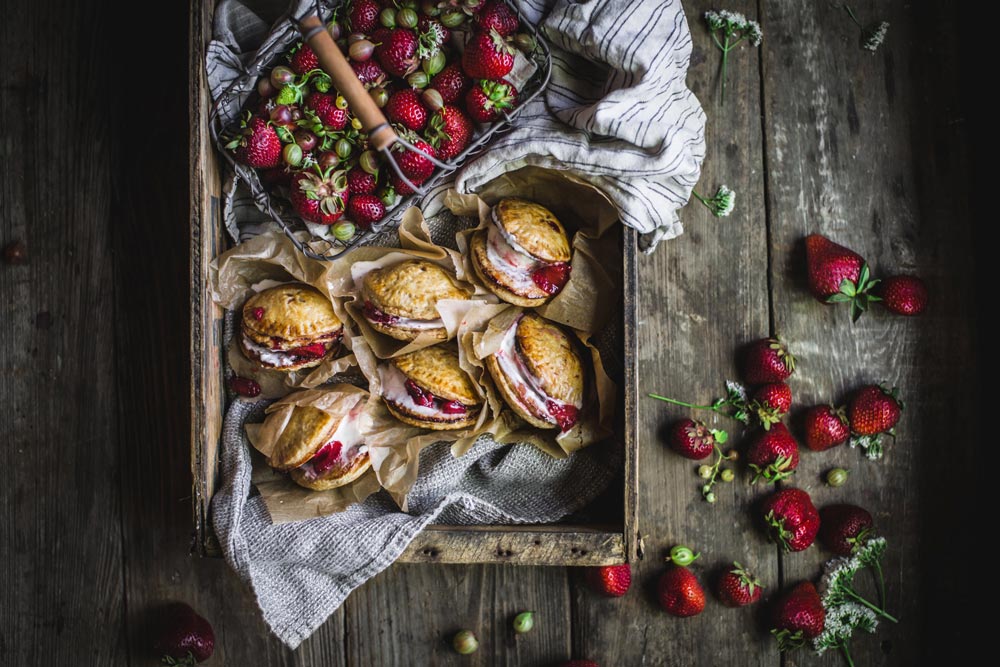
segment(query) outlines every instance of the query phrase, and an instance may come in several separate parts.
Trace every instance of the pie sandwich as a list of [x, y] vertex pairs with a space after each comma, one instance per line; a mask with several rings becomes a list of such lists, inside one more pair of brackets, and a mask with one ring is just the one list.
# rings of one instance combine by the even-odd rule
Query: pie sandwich
[[423, 333], [430, 333], [440, 340], [447, 339], [447, 332], [436, 306], [441, 299], [468, 299], [468, 294], [456, 285], [454, 277], [442, 267], [429, 261], [414, 259], [371, 271], [364, 277], [361, 291], [363, 300], [363, 315], [373, 329], [398, 340], [411, 341]]
[[451, 344], [440, 344], [387, 360], [378, 367], [382, 386], [382, 397], [389, 411], [400, 421], [413, 426], [435, 430], [455, 430], [471, 427], [476, 423], [483, 401], [469, 375], [460, 367], [457, 349]]
[[243, 306], [240, 343], [244, 354], [264, 368], [287, 372], [315, 367], [338, 352], [343, 334], [343, 324], [334, 312], [331, 302], [315, 288], [301, 283], [293, 283], [266, 289], [252, 296]]

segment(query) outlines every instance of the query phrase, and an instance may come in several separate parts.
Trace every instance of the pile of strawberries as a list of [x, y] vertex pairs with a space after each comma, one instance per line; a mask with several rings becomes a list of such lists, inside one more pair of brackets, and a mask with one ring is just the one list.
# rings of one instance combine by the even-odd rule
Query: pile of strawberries
[[[513, 68], [515, 47], [530, 54], [536, 46], [531, 34], [519, 33], [518, 17], [504, 0], [350, 0], [343, 15], [330, 21], [328, 29], [366, 89], [400, 135], [426, 154], [447, 162], [469, 147], [479, 125], [492, 123], [518, 104], [518, 89], [506, 78]], [[329, 225], [334, 237], [344, 242], [383, 217], [400, 196], [414, 191], [387, 166], [378, 152], [370, 150], [359, 120], [319, 65], [316, 55], [308, 45], [300, 42], [287, 54], [288, 64], [276, 66], [256, 84], [259, 97], [226, 142], [237, 161], [259, 170], [264, 185], [284, 189], [297, 214], [307, 222]], [[435, 165], [422, 154], [400, 148], [394, 156], [403, 174], [416, 186], [430, 179]], [[455, 47], [464, 42], [464, 52]]]

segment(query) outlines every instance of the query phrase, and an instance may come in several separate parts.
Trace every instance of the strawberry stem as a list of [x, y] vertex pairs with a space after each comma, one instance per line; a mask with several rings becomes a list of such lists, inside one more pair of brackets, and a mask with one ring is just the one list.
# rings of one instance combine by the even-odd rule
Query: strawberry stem
[[711, 410], [720, 414], [728, 415], [720, 410], [718, 406], [714, 405], [702, 406], [693, 404], [651, 393], [648, 396], [658, 400], [664, 401], [676, 405], [693, 409]]
[[861, 604], [867, 607], [877, 614], [894, 623], [898, 623], [898, 619], [896, 618], [880, 607], [870, 602], [855, 592], [852, 588], [845, 586], [843, 589], [845, 594], [851, 597]]

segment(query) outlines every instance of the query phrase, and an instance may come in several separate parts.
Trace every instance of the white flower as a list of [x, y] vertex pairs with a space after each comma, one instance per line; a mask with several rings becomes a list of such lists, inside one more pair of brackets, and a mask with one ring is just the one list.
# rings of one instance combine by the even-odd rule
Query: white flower
[[883, 21], [869, 34], [862, 47], [874, 53], [882, 43], [884, 40], [889, 26], [888, 22]]
[[755, 21], [748, 21], [746, 27], [746, 35], [753, 46], [758, 47], [762, 41], [762, 32], [759, 24]]
[[315, 159], [311, 154], [307, 154], [303, 157], [302, 166], [303, 169], [307, 169], [318, 163]]
[[815, 652], [821, 655], [828, 649], [841, 647], [850, 639], [855, 629], [859, 628], [873, 634], [878, 624], [876, 613], [866, 607], [857, 603], [851, 602], [827, 609], [823, 632], [813, 640], [813, 647]]
[[719, 217], [725, 217], [730, 215], [734, 209], [736, 193], [725, 185], [721, 185], [714, 198], [717, 203], [717, 208], [715, 215]]
[[734, 12], [727, 10], [723, 10], [718, 13], [719, 15], [724, 22], [728, 24], [727, 26], [731, 31], [744, 29], [747, 25], [747, 19], [742, 13]]
[[728, 379], [725, 384], [728, 392], [732, 395], [738, 396], [743, 402], [748, 401], [748, 395], [745, 387], [739, 383]]

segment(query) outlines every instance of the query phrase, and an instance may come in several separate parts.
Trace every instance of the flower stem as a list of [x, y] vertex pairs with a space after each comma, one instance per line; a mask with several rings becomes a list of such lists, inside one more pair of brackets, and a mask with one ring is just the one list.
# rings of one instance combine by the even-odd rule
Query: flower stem
[[875, 605], [859, 595], [850, 588], [846, 587], [844, 589], [845, 593], [853, 598], [879, 615], [894, 623], [898, 623], [898, 619], [897, 619], [883, 609]]
[[725, 412], [721, 408], [728, 404], [728, 402], [724, 402], [716, 405], [697, 405], [666, 397], [651, 393], [647, 395], [652, 398], [680, 406], [700, 410], [709, 410], [728, 417], [732, 416]]
[[843, 7], [850, 17], [859, 28], [864, 32], [864, 28], [860, 22], [859, 22], [851, 8], [846, 4], [844, 4]]
[[879, 592], [880, 605], [884, 608], [886, 605], [886, 598], [884, 578], [880, 562], [878, 560], [874, 560], [872, 567], [876, 576]]
[[727, 73], [727, 67], [728, 53], [730, 48], [729, 45], [729, 33], [727, 29], [725, 37], [723, 49], [723, 55], [721, 69], [721, 93], [720, 106], [724, 106], [725, 100], [726, 81]]
[[841, 651], [849, 667], [854, 667], [854, 663], [849, 652], [847, 643], [845, 640], [840, 646]]

